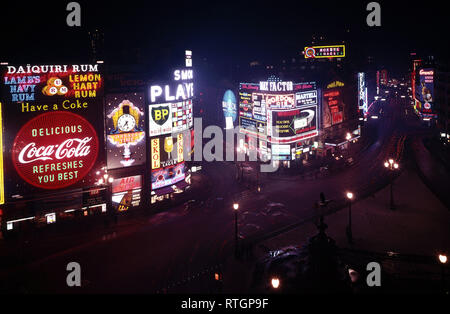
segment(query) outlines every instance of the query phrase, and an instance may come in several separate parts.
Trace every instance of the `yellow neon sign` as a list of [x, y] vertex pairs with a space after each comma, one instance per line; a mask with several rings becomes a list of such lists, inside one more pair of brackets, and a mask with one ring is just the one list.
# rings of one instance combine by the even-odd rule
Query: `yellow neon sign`
[[307, 58], [340, 58], [345, 57], [345, 45], [331, 45], [329, 46], [317, 46], [305, 47], [303, 52], [306, 59]]

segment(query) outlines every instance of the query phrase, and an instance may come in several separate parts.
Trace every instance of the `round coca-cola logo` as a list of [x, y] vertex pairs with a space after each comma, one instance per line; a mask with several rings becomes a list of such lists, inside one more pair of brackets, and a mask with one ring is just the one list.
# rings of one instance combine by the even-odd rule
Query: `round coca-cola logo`
[[12, 149], [12, 157], [13, 163], [18, 173], [25, 181], [34, 186], [45, 189], [60, 189], [71, 185], [77, 182], [87, 175], [95, 163], [98, 154], [99, 146], [97, 135], [95, 130], [87, 120], [80, 116], [70, 112], [56, 111], [42, 114], [30, 120], [21, 128], [16, 137]]

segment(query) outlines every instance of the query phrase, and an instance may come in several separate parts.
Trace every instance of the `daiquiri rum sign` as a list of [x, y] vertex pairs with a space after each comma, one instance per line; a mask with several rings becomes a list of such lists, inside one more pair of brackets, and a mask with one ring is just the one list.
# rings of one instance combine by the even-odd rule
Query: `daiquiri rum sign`
[[104, 154], [103, 97], [103, 75], [99, 64], [67, 64], [63, 65], [3, 65], [2, 89], [1, 100], [4, 104], [3, 117], [5, 128], [5, 181], [6, 193], [9, 198], [19, 195], [26, 197], [35, 194], [42, 194], [43, 189], [49, 191], [67, 188], [78, 188], [92, 186], [97, 179], [95, 173], [105, 166]]

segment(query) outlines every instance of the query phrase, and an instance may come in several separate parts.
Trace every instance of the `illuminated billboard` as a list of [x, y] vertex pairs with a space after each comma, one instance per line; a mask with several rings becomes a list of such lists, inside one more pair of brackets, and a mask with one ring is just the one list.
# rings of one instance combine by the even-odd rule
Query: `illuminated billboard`
[[144, 165], [146, 160], [144, 101], [144, 93], [131, 93], [129, 94], [110, 94], [106, 95], [106, 116], [107, 158], [107, 165], [108, 169], [114, 169], [132, 166]]
[[275, 78], [270, 78], [275, 81], [261, 82], [259, 84], [249, 83], [241, 83], [239, 93], [239, 120], [240, 132], [250, 135], [257, 136], [270, 142], [277, 142], [289, 143], [313, 137], [318, 135], [318, 93], [315, 82], [302, 83], [284, 82]]
[[155, 104], [149, 105], [149, 123], [150, 135], [151, 137], [156, 136], [184, 131], [192, 127], [193, 123], [192, 101], [190, 98], [189, 100], [173, 103]]
[[317, 106], [306, 106], [293, 110], [287, 110], [281, 111], [275, 110], [271, 110], [271, 122], [269, 130], [270, 131], [269, 136], [273, 137], [270, 141], [275, 142], [289, 143], [309, 138], [318, 135], [318, 121]]
[[363, 111], [364, 116], [367, 113], [368, 109], [368, 99], [366, 83], [365, 78], [365, 73], [363, 72], [359, 72], [358, 75], [358, 109]]
[[171, 134], [164, 136], [156, 137], [151, 139], [151, 157], [152, 161], [151, 168], [155, 169], [167, 167], [184, 161], [184, 148], [185, 142], [183, 133], [179, 133], [173, 137]]
[[434, 90], [434, 69], [428, 68], [424, 68], [419, 70], [419, 80], [420, 86], [418, 86], [417, 91], [419, 95], [419, 100], [422, 105], [419, 111], [424, 114], [433, 114]]
[[5, 151], [11, 151], [5, 156], [5, 187], [8, 199], [14, 195], [29, 195], [40, 191], [93, 186], [96, 181], [95, 172], [105, 166], [104, 145], [104, 131], [103, 116], [103, 76], [100, 64], [75, 64], [71, 65], [3, 65], [2, 102], [5, 108], [3, 118], [7, 135], [4, 139]]
[[323, 93], [323, 127], [326, 128], [343, 122], [344, 117], [343, 114], [343, 109], [342, 94], [339, 89], [334, 88], [328, 90]]
[[336, 58], [345, 57], [345, 45], [332, 45], [330, 46], [315, 46], [305, 47], [303, 53], [306, 59], [307, 58]]
[[134, 206], [139, 206], [141, 198], [142, 182], [142, 175], [136, 175], [134, 176], [125, 177], [114, 179], [112, 183], [112, 203], [117, 207], [118, 211], [125, 211]]
[[226, 123], [226, 129], [230, 129], [234, 127], [234, 122], [236, 121], [237, 115], [237, 102], [235, 94], [231, 90], [227, 90], [224, 94], [223, 98], [222, 103], [223, 110]]
[[185, 162], [179, 164], [173, 165], [168, 167], [155, 170], [152, 170], [151, 175], [151, 181], [152, 189], [158, 189], [163, 187], [170, 186], [181, 181], [185, 179]]

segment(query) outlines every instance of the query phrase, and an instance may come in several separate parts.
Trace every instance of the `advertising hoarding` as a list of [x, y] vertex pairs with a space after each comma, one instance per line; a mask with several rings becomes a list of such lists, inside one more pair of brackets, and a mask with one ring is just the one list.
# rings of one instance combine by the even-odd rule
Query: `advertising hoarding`
[[155, 169], [167, 167], [184, 161], [184, 154], [183, 156], [185, 142], [183, 133], [179, 133], [172, 136], [172, 134], [167, 135], [154, 138], [151, 139], [151, 153], [152, 163], [151, 168]]
[[185, 179], [185, 164], [183, 161], [182, 163], [155, 170], [152, 170], [151, 176], [151, 180], [152, 190], [172, 185]]
[[417, 92], [419, 93], [419, 99], [422, 104], [420, 111], [423, 113], [431, 114], [433, 112], [434, 90], [434, 69], [430, 68], [424, 68], [419, 70], [419, 81], [420, 85]]
[[308, 134], [312, 136], [316, 136], [318, 131], [317, 110], [317, 106], [305, 106], [296, 110], [278, 111], [271, 111], [272, 118], [271, 121], [271, 126], [272, 133], [269, 135], [275, 138], [292, 138], [294, 141], [299, 135], [303, 135], [302, 139], [308, 138]]
[[295, 98], [297, 107], [305, 105], [317, 105], [318, 100], [317, 97], [317, 90], [310, 90], [312, 91], [300, 92], [295, 94]]
[[106, 117], [107, 157], [107, 165], [108, 169], [115, 169], [124, 167], [144, 165], [146, 160], [145, 127], [144, 102], [144, 93], [130, 93], [128, 94], [108, 94], [105, 98]]
[[142, 180], [142, 175], [135, 175], [137, 176], [132, 176], [115, 179], [112, 183], [112, 203], [117, 207], [118, 211], [124, 211], [128, 210], [131, 206], [139, 206], [141, 198]]
[[104, 167], [104, 129], [103, 120], [98, 118], [103, 116], [103, 76], [100, 64], [76, 64], [72, 65], [4, 65], [3, 70], [2, 96], [4, 124], [8, 134], [4, 142], [6, 151], [12, 151], [5, 156], [5, 185], [8, 198], [18, 194], [28, 196], [39, 191], [93, 186], [96, 181], [95, 172]]
[[363, 111], [364, 116], [367, 112], [368, 108], [368, 99], [366, 83], [365, 78], [365, 73], [363, 72], [359, 72], [358, 75], [358, 109]]
[[149, 121], [150, 137], [184, 131], [193, 126], [192, 99], [173, 103], [155, 104], [149, 105]]
[[326, 128], [339, 123], [343, 122], [343, 110], [342, 95], [340, 90], [336, 88], [327, 90], [323, 94], [323, 127]]
[[222, 104], [225, 120], [231, 122], [227, 122], [226, 129], [233, 128], [233, 125], [237, 117], [237, 102], [236, 97], [233, 92], [234, 91], [228, 90], [227, 89], [223, 97]]
[[305, 47], [303, 52], [306, 59], [307, 58], [336, 58], [345, 57], [345, 45], [330, 45], [328, 46], [315, 46]]

